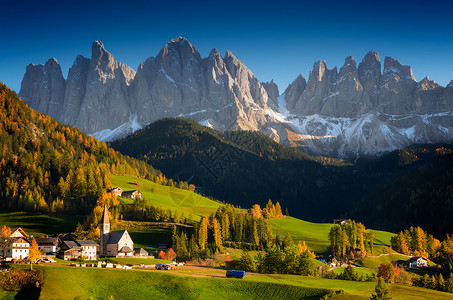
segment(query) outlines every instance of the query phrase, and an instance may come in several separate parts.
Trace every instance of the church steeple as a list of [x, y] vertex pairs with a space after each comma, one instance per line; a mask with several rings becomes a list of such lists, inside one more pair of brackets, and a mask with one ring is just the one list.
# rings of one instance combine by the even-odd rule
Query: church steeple
[[107, 254], [107, 249], [106, 249], [108, 241], [110, 237], [110, 226], [109, 215], [107, 207], [107, 205], [104, 205], [104, 210], [102, 218], [102, 221], [100, 225], [100, 255], [102, 256], [106, 256]]

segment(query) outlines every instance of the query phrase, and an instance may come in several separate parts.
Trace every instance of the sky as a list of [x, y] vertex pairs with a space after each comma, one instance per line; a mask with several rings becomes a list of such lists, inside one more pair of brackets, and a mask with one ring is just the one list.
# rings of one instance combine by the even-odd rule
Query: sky
[[244, 0], [214, 1], [125, 1], [67, 0], [45, 1], [0, 0], [1, 15], [0, 20], [1, 35], [0, 44], [0, 81], [19, 93], [22, 79], [28, 64], [44, 64], [50, 58], [56, 58], [60, 64], [65, 78], [77, 55], [91, 57], [91, 43], [95, 40], [102, 40], [105, 47], [119, 62], [127, 64], [136, 70], [139, 64], [152, 56], [156, 56], [169, 40], [181, 36], [187, 38], [198, 50], [202, 57], [206, 57], [212, 48], [217, 48], [222, 55], [228, 50], [245, 63], [260, 81], [276, 81], [281, 93], [300, 73], [307, 79], [315, 61], [325, 60], [329, 68], [342, 67], [346, 56], [352, 55], [358, 64], [369, 50], [379, 52], [382, 64], [386, 55], [399, 60], [404, 65], [410, 65], [418, 82], [426, 76], [444, 86], [453, 80], [453, 4], [448, 0], [414, 1], [330, 1], [248, 1]]

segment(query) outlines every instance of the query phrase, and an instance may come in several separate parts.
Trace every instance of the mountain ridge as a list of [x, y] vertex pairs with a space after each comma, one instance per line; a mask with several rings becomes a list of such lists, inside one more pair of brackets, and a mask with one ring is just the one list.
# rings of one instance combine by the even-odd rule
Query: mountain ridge
[[300, 74], [281, 95], [275, 82], [260, 82], [246, 65], [229, 51], [222, 57], [217, 49], [212, 49], [208, 56], [203, 58], [195, 47], [185, 38], [179, 37], [169, 41], [155, 57], [151, 57], [139, 65], [137, 71], [116, 61], [100, 41], [93, 42], [91, 59], [78, 56], [65, 81], [57, 61], [51, 58], [42, 68], [30, 64], [23, 79], [20, 95], [30, 106], [59, 120], [74, 125], [101, 140], [115, 140], [164, 117], [189, 117], [200, 123], [222, 131], [237, 130], [258, 130], [284, 145], [302, 147], [311, 154], [344, 157], [360, 155], [380, 155], [386, 152], [415, 143], [453, 142], [453, 82], [443, 88], [427, 77], [417, 82], [413, 76], [411, 67], [402, 65], [398, 60], [386, 56], [382, 72], [380, 56], [374, 51], [368, 52], [358, 66], [352, 56], [346, 57], [344, 65], [338, 71], [336, 67], [329, 69], [325, 61], [316, 61], [307, 80]]

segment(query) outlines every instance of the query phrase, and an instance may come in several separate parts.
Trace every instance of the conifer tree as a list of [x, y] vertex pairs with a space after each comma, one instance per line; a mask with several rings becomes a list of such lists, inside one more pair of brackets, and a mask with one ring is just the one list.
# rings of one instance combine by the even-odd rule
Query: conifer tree
[[390, 292], [388, 287], [384, 280], [385, 279], [379, 278], [375, 288], [375, 291], [370, 298], [372, 300], [389, 300], [393, 298], [390, 296]]

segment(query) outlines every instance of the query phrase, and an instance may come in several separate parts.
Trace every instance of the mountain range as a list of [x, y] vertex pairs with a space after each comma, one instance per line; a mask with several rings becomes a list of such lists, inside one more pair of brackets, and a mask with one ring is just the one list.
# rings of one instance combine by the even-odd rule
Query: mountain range
[[157, 120], [167, 117], [188, 117], [204, 125], [220, 131], [243, 130], [260, 131], [281, 144], [300, 147], [309, 153], [340, 157], [363, 155], [377, 155], [416, 143], [453, 143], [453, 81], [444, 88], [426, 77], [417, 83], [410, 68], [389, 57], [385, 57], [383, 72], [379, 55], [371, 50], [358, 65], [350, 55], [342, 67], [329, 69], [325, 61], [315, 62], [307, 80], [300, 74], [282, 94], [274, 82], [260, 82], [247, 66], [228, 50], [222, 57], [217, 49], [213, 49], [207, 57], [203, 58], [194, 46], [186, 39], [179, 37], [170, 41], [155, 57], [151, 57], [139, 65], [137, 71], [119, 62], [108, 52], [101, 41], [93, 41], [91, 59], [78, 55], [65, 80], [57, 60], [52, 58], [43, 65], [30, 64], [26, 70], [19, 95], [32, 108], [49, 115], [62, 122], [73, 125], [103, 141], [112, 141], [125, 136]]

